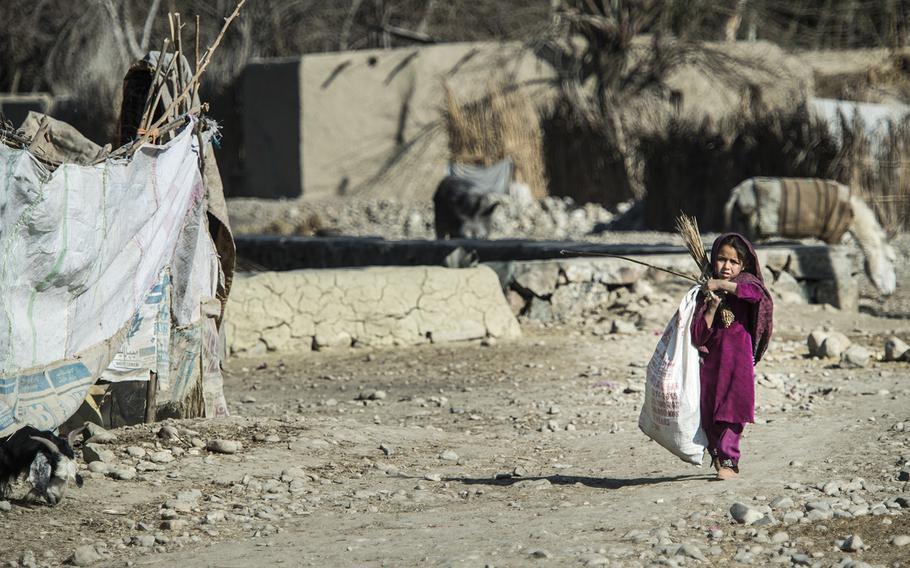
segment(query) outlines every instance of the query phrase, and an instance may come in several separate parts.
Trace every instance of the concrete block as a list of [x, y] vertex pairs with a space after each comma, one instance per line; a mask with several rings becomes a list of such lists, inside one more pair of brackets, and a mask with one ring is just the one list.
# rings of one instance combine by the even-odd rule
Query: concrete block
[[521, 334], [517, 322], [503, 294], [496, 273], [487, 266], [464, 269], [450, 269], [438, 267], [379, 267], [359, 269], [307, 270], [238, 276], [235, 280], [226, 321], [230, 351], [235, 354], [252, 355], [265, 351], [288, 352], [315, 349], [347, 347], [354, 345], [411, 345], [429, 342], [464, 340], [488, 337], [508, 337]]

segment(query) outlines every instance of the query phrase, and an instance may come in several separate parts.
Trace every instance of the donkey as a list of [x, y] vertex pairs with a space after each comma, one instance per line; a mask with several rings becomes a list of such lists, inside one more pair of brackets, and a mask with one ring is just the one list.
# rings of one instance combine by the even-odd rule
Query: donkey
[[733, 188], [724, 208], [725, 229], [739, 232], [751, 239], [763, 239], [773, 237], [805, 238], [816, 237], [830, 244], [838, 243], [846, 232], [850, 232], [863, 252], [865, 272], [880, 293], [886, 296], [892, 294], [896, 288], [895, 251], [887, 242], [886, 232], [878, 222], [873, 211], [860, 196], [853, 193], [849, 187], [835, 181], [818, 179], [757, 177], [745, 180]]
[[84, 427], [71, 432], [66, 440], [50, 432], [39, 430], [31, 426], [26, 426], [6, 437], [0, 439], [0, 496], [8, 495], [10, 484], [17, 479], [26, 476], [32, 488], [29, 494], [36, 494], [52, 506], [59, 504], [64, 497], [67, 487], [71, 482], [81, 487], [83, 483], [82, 477], [78, 474], [72, 445]]

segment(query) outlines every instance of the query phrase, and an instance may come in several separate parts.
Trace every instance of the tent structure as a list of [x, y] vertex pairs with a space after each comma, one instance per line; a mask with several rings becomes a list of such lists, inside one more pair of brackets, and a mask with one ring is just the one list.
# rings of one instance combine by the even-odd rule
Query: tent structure
[[[0, 436], [6, 436], [27, 424], [54, 431], [75, 415], [115, 425], [163, 417], [219, 416], [228, 413], [222, 389], [221, 365], [224, 355], [221, 325], [233, 273], [234, 251], [220, 180], [211, 146], [218, 127], [192, 109], [171, 121], [172, 129], [155, 143], [139, 144], [130, 155], [97, 146], [64, 123], [33, 113], [18, 130], [6, 126], [0, 133], [0, 253]], [[158, 59], [149, 57], [131, 68], [124, 83], [125, 93], [143, 78], [146, 96], [155, 80], [168, 80], [167, 74], [155, 74]], [[129, 105], [146, 104], [149, 96], [125, 98], [120, 130], [130, 119]]]

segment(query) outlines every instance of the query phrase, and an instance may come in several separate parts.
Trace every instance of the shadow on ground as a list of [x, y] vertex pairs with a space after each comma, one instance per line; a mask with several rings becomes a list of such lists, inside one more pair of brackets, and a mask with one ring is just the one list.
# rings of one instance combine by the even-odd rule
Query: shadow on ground
[[546, 480], [555, 485], [570, 485], [579, 484], [598, 489], [611, 489], [685, 481], [702, 481], [714, 479], [713, 475], [699, 474], [695, 475], [684, 475], [668, 477], [643, 477], [622, 479], [618, 478], [608, 478], [581, 476], [566, 476], [562, 475], [494, 478], [474, 478], [460, 477], [444, 478], [443, 480], [449, 482], [455, 482], [472, 485], [509, 486], [519, 482]]

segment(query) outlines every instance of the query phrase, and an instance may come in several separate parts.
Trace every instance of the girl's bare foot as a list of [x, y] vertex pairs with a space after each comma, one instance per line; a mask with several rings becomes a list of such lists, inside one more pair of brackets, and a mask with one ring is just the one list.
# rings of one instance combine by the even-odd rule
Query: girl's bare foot
[[717, 459], [718, 470], [716, 478], [719, 480], [729, 480], [738, 477], [738, 467], [731, 459]]
[[736, 478], [739, 474], [731, 468], [721, 467], [718, 471], [716, 477], [717, 479], [722, 481]]

